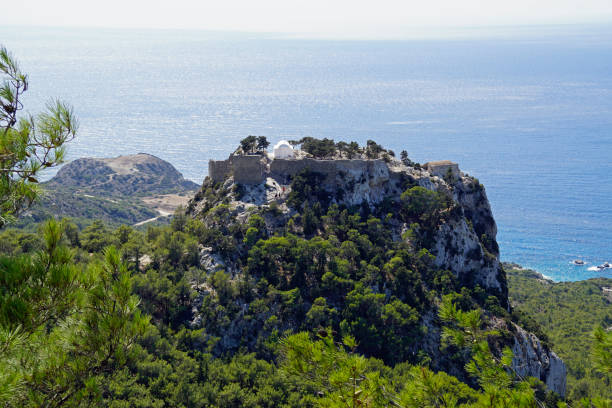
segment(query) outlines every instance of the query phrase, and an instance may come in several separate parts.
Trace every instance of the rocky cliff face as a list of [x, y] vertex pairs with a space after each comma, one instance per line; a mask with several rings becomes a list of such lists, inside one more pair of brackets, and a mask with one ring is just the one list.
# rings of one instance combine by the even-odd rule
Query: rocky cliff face
[[538, 338], [533, 334], [526, 331], [517, 325], [513, 325], [515, 334], [513, 343], [511, 348], [513, 353], [513, 368], [521, 377], [534, 377], [543, 381], [549, 389], [554, 391], [560, 395], [565, 397], [566, 389], [566, 367], [562, 360], [551, 350], [545, 349]]
[[[462, 212], [461, 216], [455, 217], [439, 227], [432, 252], [436, 255], [436, 261], [439, 266], [452, 270], [456, 275], [461, 277], [463, 283], [468, 284], [475, 282], [484, 287], [497, 290], [503, 299], [507, 299], [507, 283], [499, 261], [499, 248], [496, 241], [497, 228], [484, 187], [474, 178], [463, 175], [457, 178], [444, 180], [436, 178], [438, 183], [435, 188], [442, 190], [448, 189], [454, 199], [461, 207]], [[508, 305], [506, 300], [504, 307]]]
[[[499, 250], [496, 240], [497, 229], [484, 187], [474, 178], [461, 173], [450, 173], [442, 177], [417, 166], [408, 166], [396, 160], [318, 160], [312, 159], [272, 160], [261, 158], [262, 183], [236, 184], [229, 167], [218, 188], [219, 194], [216, 199], [202, 191], [191, 201], [188, 211], [191, 215], [202, 218], [213, 226], [210, 210], [223, 201], [232, 219], [245, 223], [252, 211], [264, 209], [268, 236], [286, 228], [288, 220], [298, 212], [287, 203], [291, 193], [291, 181], [306, 168], [320, 175], [320, 188], [326, 192], [331, 202], [347, 207], [364, 206], [375, 208], [400, 201], [402, 193], [410, 186], [420, 186], [432, 191], [439, 192], [452, 199], [452, 209], [443, 215], [433, 231], [428, 248], [438, 269], [451, 271], [461, 284], [473, 288], [477, 285], [498, 298], [502, 307], [509, 309], [506, 278], [499, 259]], [[514, 368], [520, 375], [538, 377], [552, 390], [564, 396], [565, 391], [565, 365], [553, 352], [543, 348], [536, 336], [516, 327], [512, 348], [515, 354]], [[202, 252], [202, 263], [214, 269], [222, 264], [224, 269], [236, 274], [241, 267], [230, 259], [222, 260], [208, 248]], [[406, 233], [411, 227], [404, 222], [394, 221], [389, 224], [396, 241], [408, 240]], [[439, 343], [439, 330], [430, 330], [430, 334], [424, 338], [425, 348], [433, 349], [432, 344]], [[230, 343], [234, 340], [230, 332], [223, 342]], [[435, 320], [430, 313], [429, 320], [424, 325], [432, 325]], [[216, 184], [209, 179], [209, 186]]]
[[[462, 282], [479, 285], [499, 292], [502, 299], [507, 299], [507, 287], [499, 260], [499, 252], [496, 240], [497, 229], [484, 188], [475, 179], [463, 175], [446, 180], [420, 168], [405, 166], [400, 161], [366, 160], [320, 160], [305, 158], [297, 160], [272, 160], [266, 164], [265, 159], [261, 159], [265, 173], [260, 177], [266, 183], [244, 185], [249, 194], [232, 203], [233, 207], [253, 205], [268, 205], [272, 202], [284, 202], [278, 197], [287, 197], [290, 192], [290, 181], [298, 172], [308, 169], [323, 176], [322, 187], [333, 197], [332, 201], [349, 207], [363, 205], [375, 206], [386, 200], [399, 201], [407, 183], [419, 185], [428, 189], [452, 195], [460, 210], [439, 227], [431, 251], [436, 257], [436, 266], [452, 271]], [[233, 172], [243, 174], [239, 163]], [[256, 191], [265, 184], [267, 191]], [[234, 179], [230, 177], [225, 182], [234, 183]], [[402, 230], [397, 230], [397, 236], [401, 236]]]

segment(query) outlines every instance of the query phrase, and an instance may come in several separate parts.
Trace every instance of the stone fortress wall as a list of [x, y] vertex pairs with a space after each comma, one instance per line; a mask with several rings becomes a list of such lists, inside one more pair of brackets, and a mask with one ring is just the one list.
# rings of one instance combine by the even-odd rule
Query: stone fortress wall
[[307, 158], [298, 160], [290, 159], [275, 159], [270, 164], [270, 172], [271, 176], [277, 179], [281, 184], [287, 184], [290, 182], [289, 178], [307, 168], [314, 172], [324, 174], [326, 182], [330, 182], [335, 179], [338, 173], [338, 167], [333, 160], [318, 160]]
[[450, 172], [454, 178], [459, 177], [460, 173], [458, 165], [459, 164], [446, 160], [442, 161], [435, 161], [426, 163], [422, 166], [425, 168], [432, 174], [443, 178]]
[[216, 182], [221, 182], [226, 178], [232, 173], [232, 169], [230, 159], [224, 160], [209, 160], [208, 167], [208, 173], [209, 177]]
[[258, 184], [264, 181], [266, 174], [272, 177], [282, 184], [289, 184], [291, 177], [308, 167], [312, 171], [325, 175], [325, 182], [331, 184], [342, 174], [369, 174], [388, 175], [388, 168], [385, 162], [379, 159], [374, 160], [358, 159], [347, 160], [341, 159], [322, 160], [309, 158], [291, 159], [279, 159], [267, 160], [263, 157], [258, 155], [249, 155], [245, 156], [232, 156], [225, 160], [209, 160], [209, 176], [216, 182], [221, 182], [231, 175], [234, 177], [234, 182], [244, 184]]
[[[325, 184], [334, 184], [339, 176], [346, 175], [358, 178], [362, 175], [379, 178], [389, 178], [390, 167], [381, 159], [370, 160], [364, 159], [328, 159], [330, 160], [308, 158], [286, 159], [269, 159], [265, 156], [259, 155], [231, 155], [227, 160], [209, 160], [209, 176], [216, 182], [221, 182], [231, 175], [235, 178], [233, 182], [243, 184], [258, 184], [264, 182], [266, 177], [271, 176], [281, 184], [289, 184], [291, 177], [308, 167], [312, 171], [325, 175]], [[457, 178], [460, 174], [458, 164], [448, 161], [428, 162], [424, 166], [431, 174], [443, 177], [450, 171]]]
[[266, 168], [265, 158], [258, 155], [248, 155], [244, 156], [234, 156], [232, 162], [233, 175], [235, 182], [243, 184], [258, 184], [264, 181], [264, 175]]
[[325, 175], [325, 182], [332, 183], [341, 173], [348, 174], [350, 173], [355, 174], [373, 173], [377, 170], [388, 168], [383, 160], [378, 159], [374, 160], [356, 159], [349, 160], [343, 159], [322, 160], [320, 159], [304, 158], [299, 160], [291, 159], [275, 159], [270, 164], [270, 174], [275, 177], [289, 177], [294, 175], [307, 168], [314, 172], [320, 173]]
[[266, 160], [262, 155], [231, 155], [227, 160], [209, 160], [209, 177], [216, 182], [221, 182], [231, 175], [233, 176], [236, 183], [247, 184], [258, 184], [264, 181], [264, 175], [267, 169]]

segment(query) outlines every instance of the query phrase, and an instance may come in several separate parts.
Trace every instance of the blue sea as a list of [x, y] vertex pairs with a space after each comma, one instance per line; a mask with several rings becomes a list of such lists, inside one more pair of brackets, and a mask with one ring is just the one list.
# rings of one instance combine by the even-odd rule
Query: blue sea
[[[477, 30], [462, 34], [397, 41], [358, 41], [312, 40], [261, 34], [232, 34], [190, 31], [149, 31], [0, 27], [0, 41], [15, 54], [31, 81], [25, 104], [29, 111], [37, 112], [50, 97], [59, 97], [73, 104], [81, 123], [79, 137], [69, 145], [69, 159], [87, 156], [102, 157], [141, 152], [151, 153], [173, 163], [186, 177], [200, 183], [207, 174], [207, 160], [225, 158], [245, 135], [265, 135], [273, 141], [311, 136], [363, 142], [371, 138], [396, 151], [407, 150], [414, 161], [446, 159], [458, 162], [462, 170], [479, 178], [486, 188], [497, 223], [502, 259], [535, 269], [558, 281], [579, 280], [597, 276], [612, 277], [612, 270], [597, 272], [587, 268], [612, 259], [612, 27], [597, 26], [559, 26], [495, 31]], [[579, 257], [589, 264], [580, 268], [569, 263]]]

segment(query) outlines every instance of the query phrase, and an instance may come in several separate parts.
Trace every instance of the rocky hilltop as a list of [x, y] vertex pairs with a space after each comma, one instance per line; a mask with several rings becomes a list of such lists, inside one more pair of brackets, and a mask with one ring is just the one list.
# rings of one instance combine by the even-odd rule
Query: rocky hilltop
[[163, 219], [172, 214], [180, 205], [184, 206], [199, 187], [196, 183], [185, 179], [171, 164], [152, 155], [141, 153], [133, 155], [129, 155], [112, 158], [81, 158], [64, 165], [53, 178], [43, 184], [43, 196], [40, 202], [34, 205], [25, 215], [24, 220], [27, 224], [28, 220], [41, 221], [51, 216], [68, 217], [86, 223], [93, 219], [101, 219], [112, 225], [125, 224], [139, 224]]
[[[433, 246], [429, 249], [436, 257], [436, 266], [450, 270], [465, 284], [478, 284], [496, 293], [507, 307], [507, 284], [499, 260], [499, 250], [496, 240], [497, 229], [484, 188], [476, 179], [460, 172], [457, 165], [446, 161], [427, 163], [424, 167], [404, 164], [400, 160], [356, 158], [348, 160], [340, 158], [318, 159], [306, 156], [295, 159], [276, 159], [267, 155], [232, 156], [223, 163], [223, 171], [214, 171], [219, 167], [219, 162], [211, 161], [209, 168], [212, 182], [223, 182], [223, 187], [244, 186], [244, 196], [230, 202], [230, 207], [245, 211], [253, 211], [252, 206], [279, 206], [287, 220], [297, 212], [287, 201], [292, 191], [291, 182], [295, 176], [306, 170], [319, 175], [318, 186], [329, 198], [329, 202], [348, 207], [366, 205], [373, 210], [384, 202], [399, 202], [407, 185], [424, 187], [429, 190], [439, 192], [450, 198], [457, 204], [444, 222], [434, 231]], [[410, 225], [398, 222], [393, 225], [395, 237], [399, 239]], [[198, 205], [197, 199], [189, 205], [193, 207]], [[201, 212], [203, 208], [196, 208], [191, 211]], [[205, 200], [200, 206], [207, 205]]]
[[121, 156], [113, 158], [82, 158], [72, 161], [61, 168], [56, 175], [46, 184], [50, 187], [75, 188], [94, 193], [130, 195], [137, 194], [159, 194], [164, 193], [195, 190], [200, 187], [195, 183], [184, 179], [181, 173], [169, 163], [152, 155], [144, 153]]
[[[485, 189], [478, 180], [462, 172], [456, 164], [446, 161], [420, 165], [409, 160], [405, 153], [399, 161], [393, 153], [372, 142], [365, 147], [309, 139], [293, 152], [285, 150], [282, 155], [238, 150], [225, 161], [210, 161], [208, 178], [189, 204], [187, 212], [217, 233], [201, 251], [201, 263], [209, 273], [224, 270], [236, 281], [250, 280], [256, 288], [236, 301], [240, 311], [213, 327], [198, 312], [203, 304], [211, 305], [215, 288], [205, 285], [195, 287], [201, 296], [194, 308], [194, 327], [202, 326], [219, 339], [215, 350], [221, 354], [240, 347], [257, 350], [273, 333], [328, 325], [356, 336], [364, 353], [392, 362], [415, 359], [423, 352], [430, 356], [432, 367], [465, 379], [463, 364], [442, 347], [436, 306], [443, 294], [453, 292], [467, 304], [483, 308], [489, 315], [488, 324], [504, 333], [499, 342], [512, 348], [514, 369], [519, 375], [536, 377], [561, 396], [565, 394], [565, 366], [553, 351], [512, 321], [505, 273], [500, 263], [496, 236], [497, 230]], [[419, 319], [391, 329], [392, 324], [385, 320], [378, 329], [375, 322], [384, 315], [385, 306], [377, 312], [372, 311], [374, 299], [388, 305], [407, 305], [398, 314], [406, 318], [414, 310]], [[398, 343], [379, 344], [372, 332], [386, 328], [394, 336], [403, 337]], [[288, 312], [283, 305], [283, 295], [299, 299], [300, 307]], [[348, 316], [355, 307], [367, 328], [349, 322]], [[268, 298], [266, 307], [257, 312], [252, 311], [253, 300], [263, 296]], [[357, 307], [352, 302], [356, 299], [371, 299]], [[280, 298], [277, 302], [269, 302], [269, 296]], [[308, 315], [324, 316], [316, 320]], [[269, 283], [274, 290], [264, 289]]]

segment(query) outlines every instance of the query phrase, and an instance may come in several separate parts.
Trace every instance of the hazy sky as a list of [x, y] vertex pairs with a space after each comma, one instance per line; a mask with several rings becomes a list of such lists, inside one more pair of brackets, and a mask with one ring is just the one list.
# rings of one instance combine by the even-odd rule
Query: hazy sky
[[[375, 37], [401, 36], [424, 27], [436, 28], [446, 26], [479, 26], [606, 22], [612, 22], [612, 0], [394, 0], [163, 0], [21, 0], [13, 3], [15, 11], [0, 13], [0, 25], [32, 25], [196, 29], [296, 33], [319, 36], [336, 36]], [[10, 0], [0, 0], [0, 4], [5, 2]]]

